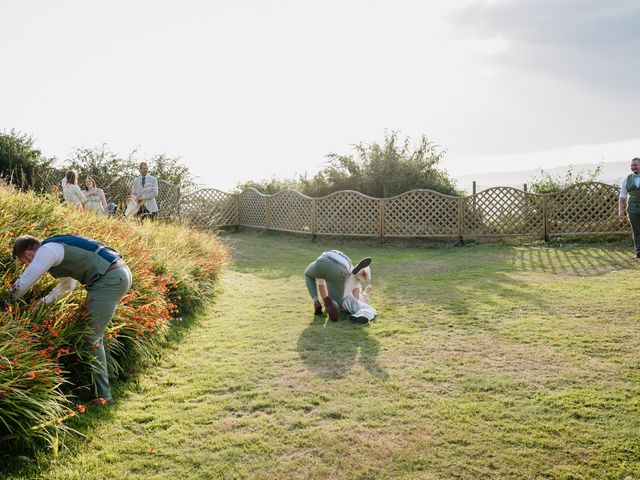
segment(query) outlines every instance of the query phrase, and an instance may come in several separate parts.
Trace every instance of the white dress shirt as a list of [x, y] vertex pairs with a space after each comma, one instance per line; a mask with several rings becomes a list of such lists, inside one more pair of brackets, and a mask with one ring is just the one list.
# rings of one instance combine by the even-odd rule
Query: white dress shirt
[[[627, 187], [626, 185], [628, 176], [622, 180], [620, 188], [620, 193], [619, 198], [625, 199], [628, 195]], [[636, 187], [640, 189], [640, 175], [638, 175], [634, 177], [634, 182]]]
[[[16, 300], [25, 294], [49, 269], [60, 264], [64, 258], [64, 248], [62, 244], [53, 242], [42, 245], [38, 248], [32, 261], [20, 277], [15, 283], [13, 287], [13, 296]], [[54, 302], [61, 293], [72, 290], [77, 286], [77, 281], [70, 277], [64, 277], [59, 279], [58, 284], [42, 300], [47, 304]]]

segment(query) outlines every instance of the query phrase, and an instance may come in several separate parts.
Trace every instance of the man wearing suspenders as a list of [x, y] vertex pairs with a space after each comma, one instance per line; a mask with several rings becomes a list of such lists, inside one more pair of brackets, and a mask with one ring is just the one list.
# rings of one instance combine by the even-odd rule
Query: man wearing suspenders
[[89, 329], [88, 337], [85, 342], [85, 349], [95, 356], [92, 364], [94, 376], [96, 403], [111, 403], [113, 400], [109, 383], [106, 357], [103, 340], [105, 331], [114, 314], [117, 304], [131, 286], [132, 278], [131, 273], [118, 252], [95, 240], [76, 235], [56, 235], [42, 241], [29, 235], [16, 238], [13, 248], [13, 256], [29, 266], [11, 288], [12, 298], [17, 301], [28, 290], [47, 272], [60, 281], [50, 293], [38, 301], [38, 305], [53, 303], [60, 294], [73, 290], [79, 281], [86, 288]]
[[619, 219], [625, 220], [625, 204], [626, 206], [626, 215], [632, 228], [633, 234], [633, 238], [635, 249], [635, 258], [640, 258], [640, 158], [634, 158], [631, 162], [630, 166], [632, 173], [622, 180], [619, 198]]

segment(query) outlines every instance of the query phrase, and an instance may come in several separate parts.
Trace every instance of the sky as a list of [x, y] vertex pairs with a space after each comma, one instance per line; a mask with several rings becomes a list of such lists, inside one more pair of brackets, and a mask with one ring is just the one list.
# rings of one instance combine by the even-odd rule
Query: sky
[[340, 0], [128, 1], [0, 0], [0, 90], [0, 131], [13, 129], [32, 135], [43, 153], [64, 160], [77, 148], [104, 145], [124, 156], [136, 148], [140, 160], [162, 153], [180, 158], [206, 186], [228, 190], [243, 181], [318, 172], [329, 153], [350, 154], [353, 144], [382, 142], [386, 131], [395, 130], [417, 142], [422, 134], [447, 152], [441, 166], [453, 175], [492, 171], [510, 171], [569, 164], [628, 160], [640, 154], [640, 0]]

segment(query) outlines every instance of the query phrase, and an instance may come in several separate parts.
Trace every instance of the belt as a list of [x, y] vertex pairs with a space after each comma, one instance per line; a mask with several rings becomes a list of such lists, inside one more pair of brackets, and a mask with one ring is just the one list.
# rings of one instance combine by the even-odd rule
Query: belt
[[349, 269], [350, 270], [348, 266], [346, 266], [342, 263], [336, 259], [331, 257], [332, 256], [325, 256], [323, 257], [330, 260], [341, 267], [345, 270], [345, 272], [349, 273]]
[[124, 267], [125, 266], [125, 262], [121, 259], [117, 259], [119, 260], [114, 261], [108, 268], [105, 273], [110, 271], [113, 270]]

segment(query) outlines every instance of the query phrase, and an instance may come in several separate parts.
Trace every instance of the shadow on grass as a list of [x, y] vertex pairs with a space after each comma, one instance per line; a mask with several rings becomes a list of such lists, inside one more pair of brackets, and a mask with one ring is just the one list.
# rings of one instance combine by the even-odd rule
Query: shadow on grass
[[343, 314], [337, 323], [329, 322], [325, 317], [317, 316], [303, 331], [298, 339], [297, 350], [306, 367], [321, 378], [330, 379], [338, 379], [347, 376], [357, 363], [377, 379], [388, 379], [388, 375], [377, 363], [380, 346], [378, 341], [370, 336], [368, 326], [364, 325], [351, 324]]

